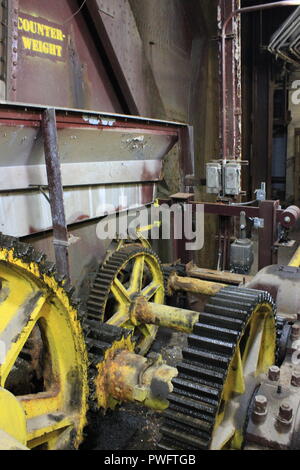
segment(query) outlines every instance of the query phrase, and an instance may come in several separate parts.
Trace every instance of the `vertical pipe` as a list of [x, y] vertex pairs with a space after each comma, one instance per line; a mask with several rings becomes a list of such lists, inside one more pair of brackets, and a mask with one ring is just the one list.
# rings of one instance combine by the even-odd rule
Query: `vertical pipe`
[[61, 176], [60, 159], [58, 149], [57, 129], [56, 124], [56, 117], [54, 109], [48, 109], [44, 111], [42, 118], [42, 129], [44, 141], [44, 148], [46, 165], [50, 200], [51, 211], [53, 227], [53, 240], [55, 255], [57, 271], [60, 276], [65, 276], [69, 282], [68, 244], [68, 235], [64, 207], [62, 180]]

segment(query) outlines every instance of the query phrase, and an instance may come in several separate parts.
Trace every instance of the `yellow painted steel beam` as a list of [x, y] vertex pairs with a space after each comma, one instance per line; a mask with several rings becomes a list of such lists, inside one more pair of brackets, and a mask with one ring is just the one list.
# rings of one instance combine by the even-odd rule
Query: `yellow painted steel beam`
[[228, 286], [226, 284], [207, 281], [202, 280], [189, 277], [183, 277], [177, 276], [175, 273], [170, 276], [169, 283], [169, 289], [175, 291], [184, 291], [196, 294], [201, 294], [205, 295], [212, 296], [219, 292], [223, 288]]
[[288, 265], [288, 266], [295, 267], [300, 267], [300, 248], [299, 246], [295, 253], [290, 262]]

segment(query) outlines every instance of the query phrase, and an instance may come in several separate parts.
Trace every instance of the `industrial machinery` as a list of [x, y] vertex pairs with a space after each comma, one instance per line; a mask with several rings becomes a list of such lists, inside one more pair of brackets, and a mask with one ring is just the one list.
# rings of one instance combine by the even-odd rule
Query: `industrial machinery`
[[[128, 307], [117, 313], [123, 326], [125, 317], [139, 329], [148, 325], [162, 326], [188, 333], [188, 346], [183, 351], [183, 359], [176, 369], [165, 364], [159, 355], [151, 354], [146, 358], [136, 353], [138, 342], [138, 335], [128, 329], [103, 323], [88, 310], [84, 310], [64, 280], [59, 278], [52, 263], [47, 262], [43, 254], [12, 237], [0, 235], [1, 296], [1, 418], [1, 448], [8, 449], [42, 448], [51, 449], [78, 448], [83, 439], [84, 430], [94, 413], [101, 409], [114, 409], [118, 403], [133, 401], [163, 412], [164, 420], [160, 449], [234, 449], [259, 447], [268, 448], [298, 448], [299, 369], [293, 365], [294, 356], [299, 354], [295, 342], [300, 336], [300, 330], [297, 322], [282, 334], [287, 325], [276, 317], [276, 306], [270, 294], [266, 291], [226, 285], [185, 277], [185, 290], [189, 281], [194, 287], [190, 289], [210, 296], [203, 313], [150, 302], [143, 294], [130, 295], [130, 282], [122, 288], [128, 297]], [[172, 286], [182, 287], [180, 276], [173, 274]], [[143, 249], [136, 248], [135, 253]]]
[[[182, 264], [162, 265], [159, 258], [143, 235], [153, 223], [137, 227], [133, 239], [124, 235], [120, 227], [123, 215], [156, 204], [156, 186], [163, 178], [163, 161], [171, 150], [176, 153], [185, 177], [193, 177], [192, 133], [187, 124], [122, 115], [122, 100], [107, 78], [103, 63], [84, 20], [67, 2], [59, 1], [48, 19], [48, 2], [14, 0], [1, 3], [2, 25], [6, 26], [0, 48], [6, 48], [6, 60], [1, 61], [0, 145], [0, 425], [0, 449], [79, 449], [98, 411], [114, 410], [120, 403], [130, 402], [152, 408], [164, 415], [159, 449], [172, 450], [265, 448], [299, 449], [299, 394], [298, 343], [300, 337], [298, 288], [300, 263], [298, 252], [288, 268], [277, 266], [275, 245], [278, 238], [278, 222], [286, 238], [288, 229], [296, 223], [300, 212], [295, 206], [283, 211], [278, 201], [266, 201], [258, 195], [259, 207], [225, 202], [204, 205], [204, 213], [214, 213], [221, 218], [218, 270], [210, 274], [189, 264], [183, 251], [184, 240], [173, 243], [173, 262], [180, 258]], [[226, 160], [208, 165], [207, 182], [208, 192], [233, 197], [240, 195], [241, 161]], [[188, 343], [176, 368], [168, 365], [159, 354], [148, 353], [159, 326], [186, 333]], [[255, 221], [260, 230], [259, 268], [265, 268], [250, 280], [248, 275], [253, 259], [253, 246], [246, 233], [246, 219]], [[176, 292], [203, 296], [201, 306], [176, 305]], [[169, 200], [196, 207], [192, 193], [179, 193]], [[240, 237], [231, 245], [230, 223], [233, 217], [240, 218]], [[111, 221], [118, 227], [104, 239], [103, 230]], [[109, 112], [90, 111], [104, 107]]]

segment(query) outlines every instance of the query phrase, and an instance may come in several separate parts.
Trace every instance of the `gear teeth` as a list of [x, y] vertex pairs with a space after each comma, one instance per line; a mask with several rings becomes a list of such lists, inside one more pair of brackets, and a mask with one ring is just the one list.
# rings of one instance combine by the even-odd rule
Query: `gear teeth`
[[54, 276], [56, 273], [56, 267], [55, 263], [47, 261], [44, 261], [40, 266], [41, 273], [45, 274], [49, 276]]
[[173, 294], [174, 293], [170, 291], [169, 286], [169, 281], [170, 277], [172, 274], [176, 274], [182, 277], [186, 277], [186, 272], [185, 265], [183, 264], [175, 264], [173, 265], [163, 265], [162, 268], [163, 269], [164, 285], [165, 291], [167, 296], [169, 296]]
[[67, 281], [67, 279], [65, 275], [62, 275], [56, 272], [55, 272], [54, 276], [57, 283], [61, 285], [62, 286], [64, 286]]
[[7, 249], [12, 249], [18, 241], [18, 239], [14, 237], [9, 236], [2, 234], [1, 233], [1, 238], [0, 240], [1, 246]]
[[123, 246], [119, 251], [114, 252], [107, 257], [103, 264], [99, 269], [93, 283], [87, 303], [87, 309], [88, 317], [92, 320], [96, 320], [105, 321], [105, 313], [107, 301], [110, 294], [112, 284], [118, 273], [126, 267], [126, 263], [137, 254], [142, 253], [148, 253], [155, 257], [159, 266], [161, 265], [160, 261], [155, 252], [148, 248], [141, 247], [134, 245]]
[[222, 392], [228, 373], [228, 369], [235, 352], [236, 347], [245, 330], [249, 319], [259, 304], [267, 303], [271, 306], [276, 322], [276, 309], [272, 297], [266, 292], [234, 287], [229, 287], [223, 289], [210, 299], [194, 328], [192, 333], [188, 337], [188, 345], [182, 352], [183, 359], [178, 365], [178, 376], [172, 380], [173, 391], [168, 398], [170, 406], [163, 414], [164, 419], [159, 448], [166, 450], [194, 450], [201, 449], [205, 450], [210, 448], [216, 420], [222, 399]]
[[[18, 259], [29, 265], [34, 264], [37, 269], [34, 270], [34, 275], [43, 283], [49, 287], [50, 291], [64, 302], [66, 296], [60, 297], [60, 289], [56, 290], [59, 286], [63, 288], [65, 292], [71, 292], [75, 290], [73, 288], [66, 289], [64, 285], [65, 281], [64, 277], [59, 277], [56, 271], [56, 264], [48, 261], [46, 255], [42, 252], [35, 250], [34, 247], [26, 243], [21, 242], [17, 238], [1, 234], [0, 232], [0, 244], [1, 248], [8, 250]], [[69, 302], [66, 302], [66, 308], [74, 307], [77, 313], [72, 312], [72, 321], [76, 323], [81, 320], [84, 321], [86, 314], [82, 308], [76, 308], [80, 306], [80, 300], [74, 297], [69, 296]], [[82, 442], [83, 432], [81, 429], [80, 432], [78, 443]], [[44, 279], [44, 275], [49, 276], [54, 283]], [[81, 335], [79, 323], [78, 325], [78, 335]], [[84, 344], [82, 344], [82, 352], [84, 355]], [[25, 268], [31, 273], [30, 266]], [[87, 404], [86, 401], [82, 406], [85, 408]], [[84, 383], [84, 389], [88, 383]], [[74, 429], [74, 435], [76, 438], [76, 433]], [[81, 341], [84, 341], [83, 336]], [[72, 400], [70, 402], [72, 405]]]
[[42, 267], [42, 265], [45, 261], [46, 263], [46, 255], [42, 252], [36, 251], [34, 248], [31, 255], [31, 261], [35, 262], [36, 264], [40, 265], [40, 270]]

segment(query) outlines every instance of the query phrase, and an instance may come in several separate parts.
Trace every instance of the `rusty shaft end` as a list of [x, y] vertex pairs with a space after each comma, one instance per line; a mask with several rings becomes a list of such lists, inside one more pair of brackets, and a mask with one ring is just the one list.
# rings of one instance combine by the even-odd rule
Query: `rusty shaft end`
[[184, 291], [195, 294], [200, 294], [205, 295], [212, 296], [218, 293], [222, 288], [227, 287], [227, 284], [220, 283], [207, 281], [190, 277], [181, 277], [174, 273], [170, 276], [168, 288], [172, 291]]
[[107, 361], [101, 375], [98, 380], [102, 381], [102, 386], [98, 388], [105, 396], [105, 400], [108, 404], [112, 399], [118, 402], [138, 402], [147, 407], [160, 411], [166, 409], [169, 405], [167, 398], [173, 389], [172, 380], [178, 373], [177, 369], [169, 366], [163, 361], [160, 355], [151, 354], [146, 358], [136, 354], [127, 350], [118, 350], [112, 359]]
[[179, 308], [147, 302], [144, 297], [137, 297], [131, 307], [130, 316], [131, 322], [135, 325], [150, 324], [175, 329], [175, 330], [187, 333], [191, 333], [195, 324], [199, 321], [199, 312], [196, 312]]

